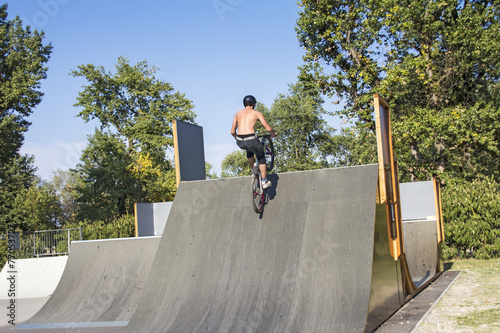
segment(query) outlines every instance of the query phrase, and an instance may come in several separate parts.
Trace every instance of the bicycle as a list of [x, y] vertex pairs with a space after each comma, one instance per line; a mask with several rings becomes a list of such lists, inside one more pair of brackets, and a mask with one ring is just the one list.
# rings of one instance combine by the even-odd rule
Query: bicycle
[[[265, 200], [265, 192], [262, 186], [262, 177], [258, 165], [258, 161], [256, 161], [253, 167], [257, 169], [257, 174], [253, 175], [251, 184], [252, 190], [252, 204], [253, 208], [256, 213], [262, 213], [264, 208]], [[273, 169], [274, 165], [274, 161], [275, 157], [274, 150], [270, 135], [266, 135], [262, 136], [258, 136], [264, 148], [264, 152], [266, 160], [266, 169], [268, 173]]]

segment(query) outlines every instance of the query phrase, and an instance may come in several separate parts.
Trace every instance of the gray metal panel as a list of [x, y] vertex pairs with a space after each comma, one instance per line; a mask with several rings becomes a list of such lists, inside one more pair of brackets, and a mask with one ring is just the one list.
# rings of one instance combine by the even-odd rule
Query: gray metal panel
[[271, 175], [270, 200], [261, 217], [252, 211], [250, 200], [250, 177], [222, 180], [181, 183], [174, 201], [160, 246], [141, 301], [126, 330], [130, 332], [331, 332], [341, 331], [363, 332], [369, 305], [375, 222], [375, 202], [378, 165]]
[[30, 324], [43, 323], [127, 321], [135, 311], [144, 290], [147, 274], [150, 270], [157, 249], [160, 242], [160, 237], [151, 237], [149, 238], [137, 238], [74, 242], [61, 279], [52, 296], [38, 313], [26, 322]]
[[160, 236], [162, 235], [172, 206], [172, 202], [161, 202], [157, 203], [154, 203], [154, 235], [156, 236]]
[[422, 220], [431, 217], [436, 218], [437, 215], [436, 210], [434, 196], [434, 185], [432, 181], [424, 181], [420, 182], [400, 183], [400, 194], [401, 206], [402, 220]]
[[163, 234], [164, 228], [173, 202], [159, 202], [157, 203], [137, 203], [136, 206], [137, 221], [138, 237], [155, 236], [160, 236]]
[[179, 161], [180, 179], [184, 181], [201, 180], [206, 179], [204, 149], [203, 132], [203, 128], [199, 126], [176, 120], [177, 132], [177, 143], [178, 145], [177, 150], [179, 154], [178, 163]]
[[155, 235], [154, 214], [154, 204], [150, 203], [136, 203], [137, 232], [138, 237], [153, 236]]
[[417, 288], [425, 283], [435, 277], [436, 272], [440, 270], [438, 266], [438, 254], [437, 231], [436, 220], [423, 220], [421, 221], [407, 221], [403, 223], [403, 232], [406, 257], [413, 282]]
[[366, 331], [370, 332], [397, 310], [404, 301], [404, 295], [401, 295], [401, 266], [399, 261], [395, 261], [390, 253], [388, 223], [387, 206], [378, 204], [376, 210], [375, 237], [372, 270], [372, 281], [370, 295], [369, 311], [367, 320]]

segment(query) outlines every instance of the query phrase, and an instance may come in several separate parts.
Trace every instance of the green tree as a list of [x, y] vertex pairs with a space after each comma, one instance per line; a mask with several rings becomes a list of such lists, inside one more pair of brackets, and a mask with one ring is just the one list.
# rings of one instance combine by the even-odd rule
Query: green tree
[[213, 167], [210, 163], [206, 162], [205, 161], [206, 179], [218, 179], [217, 173], [213, 171]]
[[[394, 132], [400, 140], [394, 146], [401, 154], [401, 158], [405, 163], [402, 176], [408, 179], [424, 179], [436, 175], [472, 180], [480, 174], [493, 175], [497, 180], [500, 175], [498, 171], [500, 137], [499, 133], [500, 107], [498, 96], [500, 71], [497, 51], [500, 47], [500, 3], [496, 1], [474, 1], [442, 3], [412, 1], [409, 7], [392, 4], [396, 7], [386, 18], [387, 25], [391, 27], [391, 51], [388, 56], [387, 77], [381, 85], [381, 90], [388, 90], [385, 94], [394, 106], [395, 120]], [[402, 24], [406, 20], [413, 24]]]
[[498, 177], [498, 162], [500, 111], [498, 99], [499, 62], [497, 52], [500, 47], [499, 2], [495, 1], [457, 1], [445, 2], [409, 0], [404, 3], [393, 0], [375, 2], [367, 0], [353, 1], [338, 1], [328, 0], [312, 1], [304, 0], [299, 2], [301, 10], [297, 26], [298, 41], [306, 50], [305, 63], [300, 74], [300, 79], [331, 97], [336, 96], [347, 104], [339, 115], [354, 120], [359, 130], [374, 130], [371, 102], [373, 93], [379, 93], [391, 104], [395, 149], [403, 179], [426, 179], [435, 175], [473, 179], [477, 172]]
[[46, 77], [47, 67], [46, 67], [52, 48], [51, 44], [43, 45], [44, 32], [32, 31], [29, 26], [24, 28], [18, 16], [11, 20], [7, 20], [7, 4], [0, 5], [0, 232], [17, 228], [26, 228], [30, 222], [22, 219], [14, 213], [15, 205], [21, 205], [20, 200], [29, 200], [22, 195], [35, 184], [35, 168], [33, 164], [33, 158], [26, 155], [22, 156], [19, 151], [24, 141], [24, 135], [30, 124], [26, 119], [33, 111], [34, 107], [40, 103], [43, 94], [40, 90], [40, 81]]
[[354, 119], [364, 123], [374, 131], [374, 127], [370, 105], [372, 96], [380, 82], [380, 65], [377, 60], [380, 56], [380, 51], [377, 47], [380, 43], [381, 22], [380, 17], [383, 12], [379, 2], [364, 0], [324, 0], [314, 1], [304, 0], [299, 2], [300, 11], [296, 29], [300, 45], [304, 47], [307, 53], [304, 57], [305, 65], [301, 67], [300, 80], [313, 88], [330, 97], [335, 97], [345, 102], [345, 107], [337, 113], [343, 118]]
[[60, 169], [54, 172], [50, 181], [48, 181], [47, 186], [51, 187], [57, 196], [60, 207], [59, 216], [58, 214], [57, 221], [58, 225], [63, 226], [63, 227], [69, 223], [73, 223], [77, 222], [77, 218], [78, 208], [76, 200], [77, 196], [76, 187], [78, 186], [79, 180], [76, 173], [72, 170], [60, 170]]
[[26, 189], [24, 188], [19, 191], [18, 195], [14, 198], [12, 210], [13, 222], [17, 229], [28, 230], [50, 230], [58, 227], [58, 219], [61, 210], [61, 206], [57, 196], [54, 190], [51, 186], [39, 182], [38, 184], [34, 184]]
[[324, 116], [328, 114], [322, 105], [323, 101], [313, 90], [309, 90], [299, 83], [293, 85], [289, 85], [289, 90], [288, 94], [279, 94], [273, 103], [269, 111], [263, 110], [266, 119], [279, 135], [273, 139], [273, 143], [277, 158], [275, 163], [276, 167], [276, 172], [283, 172], [305, 170], [321, 168], [327, 166], [326, 151], [322, 150], [331, 139], [334, 129], [328, 126]]
[[81, 163], [76, 167], [81, 181], [77, 189], [79, 196], [80, 217], [95, 220], [107, 220], [114, 217], [133, 213], [133, 202], [170, 201], [175, 193], [175, 177], [172, 164], [165, 156], [165, 151], [173, 146], [172, 129], [172, 119], [194, 122], [195, 117], [192, 102], [179, 92], [175, 92], [171, 85], [155, 78], [156, 68], [149, 68], [145, 60], [132, 67], [124, 57], [119, 57], [115, 73], [108, 72], [102, 67], [97, 67], [91, 64], [79, 66], [77, 70], [70, 73], [75, 77], [84, 77], [88, 83], [79, 94], [75, 106], [82, 107], [79, 116], [86, 120], [99, 119], [101, 126], [89, 140], [89, 144], [82, 154]]
[[22, 200], [28, 200], [25, 194], [36, 182], [35, 169], [33, 165], [33, 157], [17, 155], [11, 158], [4, 164], [0, 165], [1, 178], [0, 187], [0, 224], [1, 232], [13, 231], [17, 229], [28, 230], [32, 230], [30, 226], [30, 221], [25, 219], [21, 216], [16, 215], [22, 211], [15, 208], [20, 205]]
[[334, 135], [331, 140], [324, 142], [321, 148], [329, 157], [329, 164], [336, 167], [342, 167], [378, 163], [377, 147], [375, 133], [360, 129], [354, 126], [354, 127], [340, 129], [340, 134]]
[[250, 168], [246, 154], [243, 150], [236, 150], [231, 153], [225, 156], [224, 160], [222, 161], [221, 168], [222, 169], [221, 174], [221, 178], [226, 178], [246, 176], [250, 174]]

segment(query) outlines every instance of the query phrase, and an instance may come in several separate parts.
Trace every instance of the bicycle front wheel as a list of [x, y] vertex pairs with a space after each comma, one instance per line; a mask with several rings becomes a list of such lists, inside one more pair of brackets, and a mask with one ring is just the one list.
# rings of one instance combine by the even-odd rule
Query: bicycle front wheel
[[256, 175], [252, 177], [252, 204], [253, 208], [256, 213], [260, 213], [263, 211], [264, 205], [264, 190], [261, 185], [261, 181], [257, 175]]
[[275, 154], [273, 144], [271, 139], [270, 136], [265, 136], [263, 139], [264, 150], [266, 161], [266, 169], [268, 172], [272, 170], [274, 166], [275, 156]]

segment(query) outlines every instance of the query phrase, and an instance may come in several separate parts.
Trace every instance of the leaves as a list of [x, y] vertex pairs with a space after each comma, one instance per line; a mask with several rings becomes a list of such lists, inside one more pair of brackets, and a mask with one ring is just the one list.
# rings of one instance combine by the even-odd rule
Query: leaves
[[225, 178], [245, 176], [250, 174], [250, 168], [246, 154], [243, 150], [236, 150], [231, 153], [225, 156], [221, 166], [222, 167], [221, 178]]
[[450, 254], [454, 254], [461, 257], [466, 257], [471, 255], [475, 258], [482, 259], [500, 256], [500, 185], [491, 178], [486, 177], [482, 177], [471, 182], [467, 182], [456, 179], [452, 179], [448, 180], [442, 192], [443, 202], [443, 217], [445, 221], [445, 231], [446, 251]]
[[315, 90], [310, 90], [305, 86], [298, 83], [289, 86], [289, 90], [288, 94], [279, 94], [274, 101], [270, 110], [264, 109], [262, 110], [265, 117], [268, 122], [279, 135], [273, 139], [274, 148], [276, 153], [275, 172], [282, 172], [304, 170], [321, 168], [327, 165], [325, 154], [321, 149], [330, 139], [334, 129], [328, 126], [324, 118], [327, 113], [322, 106], [322, 101]]
[[29, 116], [32, 112], [34, 107], [40, 103], [43, 93], [39, 91], [40, 85], [40, 81], [46, 77], [47, 68], [45, 65], [48, 61], [52, 48], [50, 44], [44, 46], [43, 41], [44, 36], [43, 32], [33, 31], [28, 27], [23, 29], [22, 21], [17, 17], [12, 20], [7, 20], [7, 5], [5, 4], [0, 7], [0, 118], [10, 115], [19, 115], [23, 117]]
[[351, 1], [321, 0], [298, 2], [301, 9], [297, 23], [297, 33], [300, 44], [306, 48], [305, 64], [301, 69], [300, 80], [307, 86], [318, 89], [328, 96], [337, 96], [347, 104], [337, 114], [347, 120], [353, 120], [357, 130], [363, 129], [374, 131], [372, 108], [373, 93], [378, 93], [391, 104], [393, 134], [400, 170], [404, 180], [425, 180], [436, 175], [462, 176], [471, 179], [478, 174], [499, 176], [495, 166], [498, 162], [500, 106], [498, 82], [500, 78], [498, 51], [500, 47], [500, 4], [496, 1], [481, 1], [453, 2], [410, 0], [403, 4], [395, 0], [373, 1], [369, 0]]
[[[16, 228], [21, 228], [25, 230], [38, 226], [51, 224], [46, 207], [51, 205], [49, 196], [43, 189], [36, 186], [35, 169], [33, 165], [33, 157], [20, 155], [19, 151], [24, 141], [24, 134], [30, 125], [27, 118], [41, 101], [43, 94], [40, 90], [40, 81], [46, 77], [47, 69], [46, 65], [53, 46], [43, 44], [44, 33], [22, 27], [22, 21], [17, 17], [12, 20], [7, 20], [7, 4], [0, 5], [0, 231], [4, 232]], [[27, 211], [28, 207], [40, 209], [40, 212]]]
[[173, 119], [193, 122], [195, 115], [191, 101], [185, 98], [183, 93], [175, 92], [171, 84], [155, 79], [154, 74], [157, 68], [149, 68], [145, 60], [132, 67], [124, 57], [119, 57], [115, 75], [107, 71], [102, 67], [97, 67], [92, 64], [79, 66], [77, 71], [70, 73], [75, 77], [84, 77], [89, 83], [78, 96], [76, 106], [84, 107], [78, 115], [87, 122], [93, 119], [98, 119], [101, 124], [101, 130], [110, 130], [115, 131], [127, 141], [129, 150], [140, 149], [153, 149], [161, 150], [173, 145], [171, 124]]
[[165, 151], [173, 146], [172, 129], [172, 120], [176, 119], [193, 122], [195, 117], [192, 102], [181, 93], [174, 90], [171, 84], [154, 78], [155, 68], [149, 68], [145, 60], [132, 67], [124, 57], [119, 57], [115, 73], [108, 72], [102, 67], [97, 67], [93, 64], [83, 65], [71, 73], [74, 77], [84, 77], [88, 83], [78, 95], [76, 106], [82, 107], [79, 116], [85, 120], [98, 119], [101, 125], [89, 139], [88, 147], [82, 153], [81, 162], [77, 168], [81, 182], [77, 187], [80, 217], [92, 220], [110, 220], [118, 216], [133, 213], [133, 203], [138, 202], [156, 202], [173, 200], [176, 189], [175, 175], [172, 164], [165, 156]]

